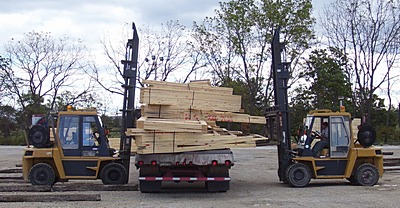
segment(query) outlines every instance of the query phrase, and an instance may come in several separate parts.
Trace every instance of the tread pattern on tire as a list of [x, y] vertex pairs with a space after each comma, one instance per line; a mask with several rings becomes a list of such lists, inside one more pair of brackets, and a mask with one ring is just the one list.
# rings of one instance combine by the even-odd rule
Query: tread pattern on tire
[[307, 186], [311, 179], [311, 171], [308, 166], [302, 163], [292, 163], [286, 170], [286, 178], [289, 184], [294, 187], [303, 187]]
[[56, 182], [56, 178], [55, 173], [53, 169], [49, 164], [43, 163], [40, 163], [36, 164], [30, 169], [29, 174], [29, 180], [31, 181], [32, 185], [52, 185]]
[[123, 184], [127, 182], [127, 177], [128, 177], [126, 169], [121, 164], [117, 163], [110, 163], [106, 165], [105, 165], [101, 172], [101, 177], [103, 184], [110, 185]]
[[366, 163], [361, 165], [357, 168], [356, 175], [356, 180], [357, 184], [364, 186], [372, 186], [376, 184], [379, 180], [379, 173], [377, 168], [373, 165], [369, 163]]
[[357, 139], [361, 145], [365, 148], [367, 148], [371, 146], [375, 143], [376, 139], [376, 132], [374, 128], [372, 126], [368, 125], [362, 125], [360, 129], [357, 134]]
[[31, 127], [28, 133], [28, 141], [30, 145], [32, 145], [37, 148], [43, 148], [47, 146], [50, 143], [49, 132], [47, 128], [41, 125], [36, 125], [32, 127]]

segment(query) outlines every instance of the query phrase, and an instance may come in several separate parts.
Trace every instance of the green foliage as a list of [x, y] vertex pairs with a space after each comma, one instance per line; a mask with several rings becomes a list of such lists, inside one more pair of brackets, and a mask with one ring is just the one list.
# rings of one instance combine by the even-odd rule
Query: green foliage
[[2, 136], [4, 138], [10, 137], [13, 131], [16, 131], [19, 126], [18, 127], [17, 117], [17, 113], [15, 109], [10, 106], [0, 106], [0, 136]]
[[377, 139], [376, 144], [380, 144], [381, 145], [385, 144], [396, 145], [400, 145], [400, 129], [395, 127], [378, 126], [380, 127], [376, 128], [377, 134]]
[[338, 98], [340, 95], [347, 99], [352, 97], [351, 82], [344, 72], [347, 65], [347, 61], [342, 51], [330, 47], [328, 52], [326, 49], [312, 51], [309, 59], [307, 62], [308, 68], [304, 76], [306, 80], [310, 83], [309, 93], [314, 97], [313, 106], [316, 109], [321, 109], [325, 108], [334, 110], [338, 110], [339, 105]]
[[330, 109], [338, 112], [340, 104], [338, 97], [343, 95], [344, 99], [342, 104], [346, 106], [347, 111], [352, 112], [353, 108], [349, 99], [352, 98], [351, 83], [345, 73], [345, 69], [347, 66], [347, 60], [345, 54], [340, 50], [333, 48], [329, 48], [328, 50], [324, 49], [319, 49], [312, 51], [309, 58], [306, 62], [307, 66], [306, 70], [301, 75], [307, 84], [298, 86], [294, 91], [295, 97], [290, 101], [292, 129], [296, 128], [301, 124], [303, 119], [309, 110], [318, 109]]
[[0, 135], [0, 145], [26, 145], [25, 135], [23, 130], [21, 130], [11, 131], [10, 135], [6, 136]]
[[195, 29], [194, 38], [198, 41], [199, 49], [207, 58], [208, 64], [212, 69], [211, 73], [214, 75], [216, 85], [229, 86], [231, 82], [234, 82], [233, 86], [236, 86], [235, 91], [243, 96], [243, 107], [246, 113], [255, 114], [260, 114], [260, 106], [270, 103], [272, 94], [271, 87], [272, 79], [270, 73], [270, 67], [266, 66], [270, 60], [270, 43], [274, 32], [279, 26], [283, 33], [289, 56], [289, 61], [296, 59], [303, 51], [309, 47], [309, 40], [314, 39], [314, 32], [312, 29], [315, 20], [311, 15], [312, 6], [310, 0], [303, 0], [299, 1], [291, 0], [276, 1], [272, 0], [233, 0], [220, 3], [220, 9], [217, 9], [214, 17], [209, 17], [205, 19], [202, 25], [195, 24], [194, 31]]

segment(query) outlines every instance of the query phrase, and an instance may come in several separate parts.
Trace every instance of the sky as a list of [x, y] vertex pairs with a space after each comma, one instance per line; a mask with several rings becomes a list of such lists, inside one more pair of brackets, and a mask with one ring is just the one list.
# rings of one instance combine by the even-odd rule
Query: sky
[[21, 38], [26, 33], [34, 31], [37, 32], [51, 32], [53, 36], [77, 38], [82, 39], [84, 44], [90, 49], [96, 52], [100, 45], [99, 41], [105, 37], [116, 37], [121, 38], [120, 34], [126, 26], [134, 21], [139, 28], [142, 25], [157, 26], [170, 20], [177, 20], [188, 27], [192, 26], [194, 21], [201, 21], [206, 16], [213, 15], [213, 12], [219, 5], [218, 1], [212, 0], [103, 0], [70, 0], [66, 1], [46, 0], [2, 0], [0, 3], [0, 24], [1, 28], [0, 39], [1, 46], [12, 38], [17, 39]]
[[[0, 0], [0, 55], [3, 51], [3, 45], [13, 38], [18, 39], [22, 38], [24, 34], [32, 31], [39, 32], [51, 32], [52, 35], [58, 37], [71, 37], [83, 40], [83, 44], [97, 57], [103, 56], [103, 51], [101, 47], [100, 41], [106, 37], [111, 39], [121, 40], [121, 33], [124, 27], [134, 22], [138, 28], [142, 25], [157, 26], [170, 20], [177, 20], [188, 28], [193, 27], [193, 21], [200, 22], [207, 16], [214, 16], [214, 11], [219, 8], [219, 0], [70, 0], [66, 1], [46, 0]], [[335, 0], [312, 0], [314, 9], [313, 14], [317, 19], [323, 11], [324, 6]], [[316, 28], [318, 32], [318, 24]]]
[[[117, 37], [121, 32], [123, 27], [134, 21], [138, 27], [141, 25], [157, 26], [170, 20], [179, 20], [180, 23], [191, 29], [193, 21], [200, 22], [207, 16], [213, 16], [215, 9], [219, 8], [219, 0], [70, 0], [66, 1], [46, 0], [2, 0], [0, 3], [0, 24], [1, 28], [0, 39], [1, 46], [12, 38], [17, 39], [21, 38], [26, 33], [34, 31], [39, 32], [50, 32], [55, 36], [64, 36], [82, 39], [84, 43], [89, 49], [99, 47], [99, 41], [106, 36], [109, 37]], [[333, 0], [313, 0], [316, 14], [322, 8], [324, 4]]]

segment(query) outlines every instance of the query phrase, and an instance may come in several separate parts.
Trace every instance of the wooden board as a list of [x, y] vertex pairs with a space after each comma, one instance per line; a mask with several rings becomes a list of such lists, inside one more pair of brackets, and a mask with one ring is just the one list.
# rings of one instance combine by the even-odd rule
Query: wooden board
[[[171, 152], [181, 152], [199, 150], [219, 149], [224, 148], [247, 147], [255, 147], [258, 140], [266, 140], [266, 138], [258, 135], [237, 136], [237, 135], [226, 133], [225, 135], [216, 133], [201, 134], [199, 133], [180, 133], [164, 132], [149, 131], [145, 132], [141, 132], [139, 136], [138, 134], [135, 141], [138, 148], [138, 154], [164, 153]], [[132, 130], [128, 130], [128, 132], [132, 132]]]
[[100, 201], [101, 199], [101, 195], [99, 194], [81, 194], [83, 193], [75, 194], [68, 194], [62, 193], [64, 194], [26, 194], [22, 195], [8, 194], [4, 194], [0, 195], [0, 202], [45, 202], [64, 201]]
[[192, 120], [216, 121], [221, 122], [251, 123], [252, 124], [266, 124], [266, 120], [264, 116], [253, 116], [246, 114], [229, 112], [225, 112], [208, 110], [186, 109], [179, 106], [169, 105], [141, 105], [141, 114], [149, 118], [177, 119]]
[[191, 90], [178, 90], [165, 88], [161, 89], [155, 88], [141, 88], [140, 95], [140, 103], [144, 104], [163, 105], [174, 105], [189, 109], [208, 110], [215, 110], [233, 112], [240, 112], [241, 108], [241, 96], [237, 95], [221, 94], [213, 94], [205, 92], [199, 92]]
[[171, 119], [161, 119], [153, 118], [141, 117], [137, 122], [137, 127], [138, 129], [149, 130], [161, 131], [178, 132], [189, 132], [206, 133], [208, 124], [204, 121], [181, 120]]
[[256, 141], [263, 140], [267, 140], [267, 138], [256, 135], [245, 135], [241, 132], [233, 132], [218, 127], [216, 122], [235, 122], [245, 124], [253, 123], [256, 124], [266, 124], [265, 116], [252, 116], [241, 113], [241, 96], [233, 95], [233, 88], [228, 88], [212, 87], [209, 80], [204, 80], [192, 82], [188, 84], [164, 82], [148, 80], [143, 80], [146, 87], [141, 88], [140, 97], [140, 101], [142, 104], [141, 117], [137, 122], [137, 128], [127, 130], [126, 135], [135, 137], [135, 142], [138, 154], [167, 153], [241, 147], [256, 147]]
[[212, 87], [209, 80], [192, 81], [188, 84], [184, 83], [175, 83], [162, 81], [144, 80], [141, 82], [145, 84], [152, 88], [166, 89], [164, 88], [179, 90], [192, 90], [200, 92], [204, 92], [216, 94], [225, 94], [232, 95], [233, 93], [233, 88], [221, 87]]

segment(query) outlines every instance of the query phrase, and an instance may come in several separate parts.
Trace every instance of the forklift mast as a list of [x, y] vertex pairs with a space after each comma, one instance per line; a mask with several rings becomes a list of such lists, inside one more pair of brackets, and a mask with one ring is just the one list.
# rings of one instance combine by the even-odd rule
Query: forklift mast
[[278, 142], [278, 164], [279, 162], [278, 175], [281, 181], [286, 181], [285, 176], [285, 170], [291, 163], [292, 156], [291, 151], [291, 145], [289, 121], [287, 84], [289, 77], [289, 67], [290, 63], [286, 62], [282, 62], [282, 53], [284, 49], [284, 44], [280, 42], [279, 38], [280, 34], [280, 29], [277, 29], [274, 34], [273, 39], [271, 43], [272, 53], [272, 69], [273, 83], [275, 106], [270, 107], [266, 109], [265, 115], [267, 120], [267, 127], [269, 131], [267, 133], [269, 138], [276, 138]]
[[126, 53], [125, 60], [120, 61], [124, 66], [123, 74], [124, 82], [122, 86], [124, 90], [123, 100], [122, 117], [122, 121], [120, 147], [120, 155], [123, 165], [129, 174], [130, 157], [131, 151], [132, 136], [126, 136], [125, 131], [126, 133], [127, 128], [136, 128], [136, 118], [134, 101], [135, 99], [136, 79], [137, 73], [138, 53], [139, 39], [136, 27], [134, 23], [132, 23], [133, 35], [132, 39], [128, 39], [126, 47]]

